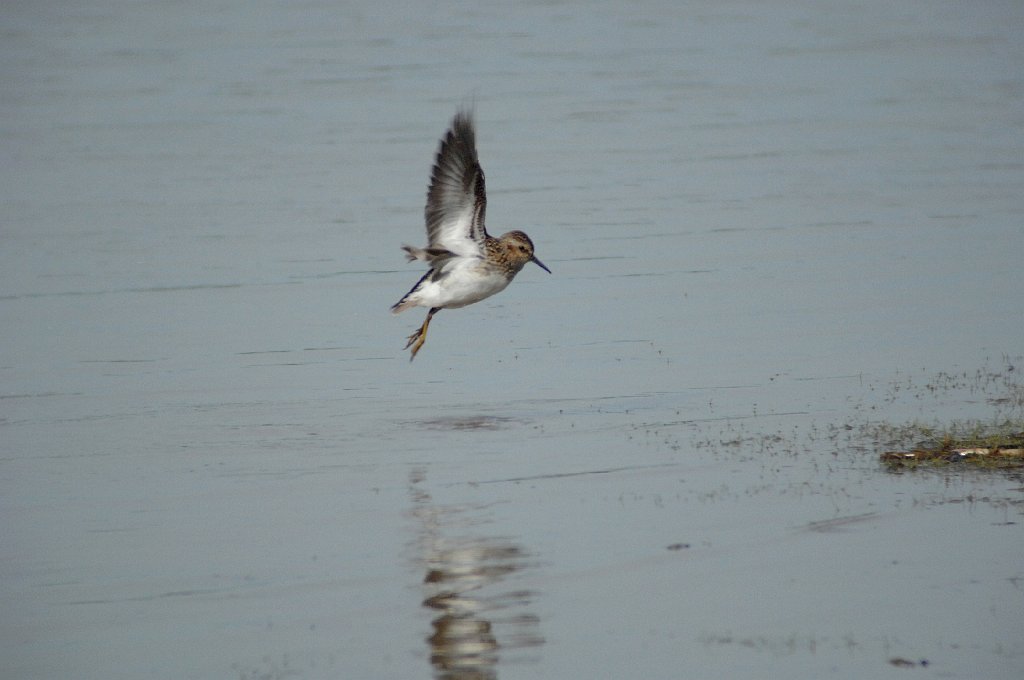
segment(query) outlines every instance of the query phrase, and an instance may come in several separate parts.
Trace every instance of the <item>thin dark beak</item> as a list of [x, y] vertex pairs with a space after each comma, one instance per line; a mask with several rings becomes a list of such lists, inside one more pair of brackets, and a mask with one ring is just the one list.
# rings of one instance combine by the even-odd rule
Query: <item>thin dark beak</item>
[[536, 257], [532, 257], [531, 260], [533, 262], [546, 271], [550, 274], [552, 273], [551, 270], [538, 259]]

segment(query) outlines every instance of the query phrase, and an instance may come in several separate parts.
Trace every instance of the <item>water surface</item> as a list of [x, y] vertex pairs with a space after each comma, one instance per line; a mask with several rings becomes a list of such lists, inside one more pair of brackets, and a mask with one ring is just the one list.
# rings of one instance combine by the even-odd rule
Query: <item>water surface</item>
[[[877, 464], [879, 426], [1024, 419], [1020, 383], [1023, 344], [1024, 12], [1017, 3], [533, 3], [515, 8], [487, 4], [173, 3], [6, 3], [2, 7], [0, 223], [0, 553], [0, 669], [13, 678], [905, 677], [1018, 678], [1024, 670], [1021, 479], [962, 471], [892, 476]], [[457, 106], [475, 105], [491, 232], [525, 229], [554, 276], [528, 267], [500, 297], [438, 315], [415, 364], [401, 349], [422, 315], [386, 313], [421, 273], [398, 248], [423, 240], [422, 203], [435, 145]]]

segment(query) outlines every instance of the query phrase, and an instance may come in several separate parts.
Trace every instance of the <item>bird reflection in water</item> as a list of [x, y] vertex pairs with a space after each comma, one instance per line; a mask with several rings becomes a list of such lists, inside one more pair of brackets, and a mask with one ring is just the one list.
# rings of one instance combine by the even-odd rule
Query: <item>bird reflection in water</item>
[[436, 680], [496, 680], [499, 661], [509, 664], [508, 652], [540, 646], [545, 641], [538, 633], [538, 618], [526, 610], [537, 594], [529, 590], [502, 589], [502, 582], [533, 566], [525, 550], [509, 538], [467, 535], [467, 530], [487, 522], [486, 508], [478, 506], [436, 506], [417, 484], [423, 477], [423, 470], [416, 470], [412, 477], [415, 506], [413, 512], [418, 524], [415, 560], [427, 568], [423, 583], [427, 595], [421, 604], [433, 613], [432, 633], [427, 639], [430, 650], [430, 660]]

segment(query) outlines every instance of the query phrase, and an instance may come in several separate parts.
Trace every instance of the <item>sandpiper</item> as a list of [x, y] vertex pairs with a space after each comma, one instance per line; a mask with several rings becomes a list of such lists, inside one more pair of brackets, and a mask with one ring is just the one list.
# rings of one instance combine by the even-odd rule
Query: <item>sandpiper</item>
[[484, 175], [477, 156], [473, 121], [470, 112], [458, 111], [441, 142], [432, 171], [425, 210], [428, 246], [420, 248], [404, 245], [408, 261], [420, 260], [429, 263], [430, 269], [390, 310], [396, 314], [416, 306], [430, 308], [421, 327], [409, 337], [405, 349], [411, 348], [411, 362], [425, 341], [430, 320], [440, 309], [462, 307], [478, 302], [503, 290], [527, 262], [533, 262], [549, 273], [549, 269], [534, 255], [534, 244], [523, 231], [511, 231], [498, 238], [490, 237], [485, 228], [486, 193]]

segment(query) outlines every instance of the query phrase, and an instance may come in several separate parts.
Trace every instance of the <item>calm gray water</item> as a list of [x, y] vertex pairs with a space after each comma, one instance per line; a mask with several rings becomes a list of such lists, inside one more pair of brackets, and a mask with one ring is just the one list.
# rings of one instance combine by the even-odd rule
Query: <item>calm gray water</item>
[[[1024, 220], [1024, 6], [1017, 2], [547, 2], [525, 3], [130, 2], [4, 3], [0, 9], [0, 513], [0, 676], [12, 678], [866, 678], [1019, 678], [1024, 672], [1024, 545], [1021, 478], [960, 472], [892, 475], [878, 465], [877, 431], [890, 425], [1024, 419]], [[423, 242], [422, 203], [435, 145], [458, 105], [475, 105], [492, 234], [523, 228], [554, 275], [530, 266], [497, 298], [438, 315], [415, 364], [401, 348], [423, 314], [386, 312], [422, 273], [403, 259], [400, 244]]]

